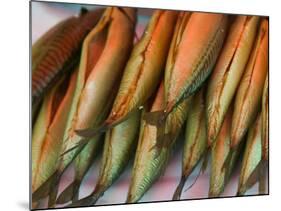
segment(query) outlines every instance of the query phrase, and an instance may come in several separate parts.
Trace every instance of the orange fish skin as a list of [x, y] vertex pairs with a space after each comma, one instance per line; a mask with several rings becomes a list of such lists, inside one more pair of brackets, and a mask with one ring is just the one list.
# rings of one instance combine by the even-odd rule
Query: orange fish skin
[[211, 75], [208, 84], [206, 99], [207, 103], [206, 116], [207, 114], [208, 141], [208, 145], [211, 145], [216, 138], [222, 124], [227, 111], [238, 88], [241, 77], [242, 77], [256, 37], [259, 21], [259, 17], [255, 16], [237, 16], [234, 20], [231, 26], [221, 53], [215, 66], [214, 70]]
[[253, 49], [244, 74], [242, 77], [235, 99], [233, 117], [231, 131], [231, 148], [235, 148], [239, 144], [249, 127], [253, 122], [261, 106], [262, 101], [263, 87], [266, 77], [268, 70], [268, 21], [265, 19], [263, 19], [260, 25], [259, 32]]

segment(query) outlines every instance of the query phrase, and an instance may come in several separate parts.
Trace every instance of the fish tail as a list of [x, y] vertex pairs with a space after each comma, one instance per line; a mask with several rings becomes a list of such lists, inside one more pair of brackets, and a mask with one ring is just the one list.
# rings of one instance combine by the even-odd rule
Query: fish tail
[[208, 165], [209, 155], [209, 149], [207, 149], [203, 155], [202, 159], [203, 159], [201, 167], [197, 175], [196, 176], [196, 177], [192, 183], [193, 184], [191, 184], [183, 191], [185, 192], [192, 188], [195, 183], [196, 183], [198, 179], [201, 174], [205, 173], [206, 170]]
[[222, 167], [221, 171], [226, 170], [230, 163], [233, 156], [233, 154], [235, 150], [234, 148], [230, 148], [230, 150], [222, 166]]
[[56, 200], [57, 198], [59, 185], [60, 177], [57, 178], [57, 179], [53, 181], [52, 186], [51, 184], [50, 192], [48, 200], [48, 208], [54, 208], [56, 204]]
[[109, 129], [113, 127], [113, 126], [106, 123], [105, 123], [100, 126], [95, 128], [86, 128], [88, 129], [75, 130], [75, 133], [79, 136], [86, 138], [92, 138], [97, 135], [101, 133], [105, 132]]
[[181, 194], [186, 181], [186, 177], [184, 176], [182, 176], [180, 181], [174, 193], [172, 200], [180, 200]]
[[252, 172], [249, 177], [246, 181], [244, 185], [238, 187], [237, 196], [245, 195], [243, 194], [250, 188], [257, 182], [260, 180], [260, 174], [261, 170], [263, 167], [263, 162], [262, 159]]
[[86, 197], [79, 200], [75, 201], [66, 207], [72, 207], [89, 206], [94, 205], [97, 201], [102, 195], [105, 192], [103, 191], [94, 191], [92, 194]]
[[50, 193], [52, 189], [59, 179], [60, 176], [59, 171], [55, 171], [52, 176], [50, 176], [48, 180], [42, 184], [39, 188], [32, 193], [32, 202], [36, 202], [48, 196]]
[[202, 172], [202, 174], [205, 173], [206, 170], [208, 166], [209, 157], [209, 153], [211, 148], [209, 148], [211, 147], [207, 148], [203, 154], [203, 159], [202, 157], [203, 161], [202, 164], [199, 174], [199, 176]]
[[82, 182], [78, 180], [74, 180], [69, 186], [64, 189], [64, 190], [59, 196], [56, 202], [58, 204], [64, 204], [70, 201], [74, 201], [73, 202], [78, 200], [79, 192], [79, 188], [81, 183]]

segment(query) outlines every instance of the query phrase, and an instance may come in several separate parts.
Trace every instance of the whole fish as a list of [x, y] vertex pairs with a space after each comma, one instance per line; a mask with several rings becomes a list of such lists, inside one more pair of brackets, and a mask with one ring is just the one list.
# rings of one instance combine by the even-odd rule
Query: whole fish
[[102, 125], [98, 127], [79, 130], [77, 132], [80, 136], [87, 137], [91, 137], [125, 120], [131, 112], [133, 112], [143, 106], [148, 99], [156, 90], [161, 80], [161, 74], [163, 70], [171, 41], [178, 12], [166, 10], [156, 10], [150, 20], [143, 34], [141, 39], [137, 42], [127, 63], [117, 96], [110, 114]]
[[[100, 124], [103, 120], [104, 115], [101, 114], [106, 112], [111, 107], [110, 102], [115, 96], [123, 70], [129, 55], [133, 44], [134, 30], [134, 24], [136, 20], [136, 13], [135, 9], [125, 8], [122, 11], [115, 7], [108, 7], [105, 11], [99, 22], [92, 31], [88, 34], [83, 43], [82, 51], [77, 84], [73, 101], [66, 128], [64, 135], [62, 149], [63, 154], [61, 155], [59, 165], [53, 175], [41, 186], [33, 193], [33, 199], [37, 200], [50, 194], [48, 207], [53, 207], [55, 203], [56, 199], [58, 185], [61, 175], [79, 153], [86, 146], [87, 142], [82, 145], [78, 148], [67, 153], [66, 152], [84, 139], [75, 134], [75, 130]], [[123, 15], [125, 10], [127, 15]]]
[[[166, 139], [162, 139], [161, 142], [157, 142], [157, 128], [154, 126], [149, 124], [142, 118], [139, 139], [130, 182], [130, 185], [127, 198], [126, 203], [134, 203], [140, 200], [145, 193], [151, 186], [161, 175], [165, 170], [166, 166], [171, 154], [174, 143], [175, 142], [183, 124], [186, 118], [187, 109], [188, 105], [188, 98], [174, 110], [168, 118], [164, 129], [166, 134], [171, 134], [165, 138], [170, 138], [173, 140]], [[154, 111], [156, 110], [163, 109], [164, 103], [164, 83], [161, 83], [156, 96], [152, 105], [150, 111]]]
[[234, 20], [231, 26], [226, 40], [214, 69], [212, 73], [208, 84], [206, 101], [207, 105], [207, 110], [208, 145], [211, 145], [220, 131], [224, 118], [239, 85], [240, 80], [243, 74], [249, 57], [254, 43], [257, 32], [259, 20], [259, 17], [255, 16], [249, 16], [239, 15]]
[[88, 196], [75, 202], [67, 207], [86, 206], [93, 205], [103, 194], [119, 177], [124, 170], [128, 163], [130, 159], [134, 154], [137, 143], [137, 137], [139, 132], [140, 118], [141, 111], [137, 110], [126, 120], [120, 124], [106, 132], [105, 142], [101, 164], [99, 176], [96, 186], [92, 193]]
[[187, 180], [189, 175], [190, 175], [198, 163], [203, 156], [207, 148], [207, 134], [205, 114], [204, 90], [205, 88], [201, 88], [195, 95], [191, 97], [191, 101], [189, 109], [187, 115], [187, 121], [186, 125], [183, 151], [182, 160], [182, 172], [181, 179], [179, 183], [173, 196], [173, 200], [179, 200], [186, 180]]

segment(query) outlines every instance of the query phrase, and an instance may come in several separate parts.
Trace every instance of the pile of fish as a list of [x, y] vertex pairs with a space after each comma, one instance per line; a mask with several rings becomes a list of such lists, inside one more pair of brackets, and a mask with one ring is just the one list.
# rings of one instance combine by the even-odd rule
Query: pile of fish
[[[209, 197], [219, 197], [223, 192], [235, 168], [241, 167], [237, 195], [242, 195], [258, 181], [260, 193], [266, 193], [266, 177], [268, 169], [268, 91], [268, 49], [269, 29], [267, 17], [161, 10], [154, 11], [141, 37], [136, 37], [137, 8], [105, 7], [107, 8], [90, 11], [82, 9], [79, 16], [71, 17], [59, 23], [42, 36], [32, 47], [32, 208], [40, 208], [40, 201], [48, 199], [48, 208], [67, 203], [69, 207], [94, 205], [120, 176], [132, 159], [133, 165], [126, 203], [137, 203], [165, 171], [181, 132], [184, 131], [181, 178], [177, 187], [171, 194], [171, 199], [179, 200], [186, 181], [197, 165], [201, 164], [200, 173], [204, 172], [209, 158], [211, 163], [209, 193]], [[84, 198], [79, 197], [79, 189], [85, 175], [101, 151], [102, 157], [98, 179], [90, 195]], [[59, 196], [58, 189], [63, 174], [71, 164], [75, 167], [75, 179]]]

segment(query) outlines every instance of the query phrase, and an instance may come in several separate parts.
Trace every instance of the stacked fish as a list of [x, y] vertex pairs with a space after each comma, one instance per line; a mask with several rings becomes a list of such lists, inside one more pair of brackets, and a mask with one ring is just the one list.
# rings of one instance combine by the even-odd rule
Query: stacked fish
[[[179, 200], [186, 181], [195, 168], [203, 160], [200, 173], [205, 170], [210, 155], [211, 169], [209, 191], [209, 197], [217, 197], [221, 195], [235, 168], [242, 161], [237, 195], [242, 195], [258, 181], [260, 193], [267, 193], [265, 183], [268, 161], [268, 19], [265, 17], [194, 12], [184, 12], [164, 10], [155, 10], [141, 38], [136, 37], [137, 8], [108, 7], [104, 9], [89, 11], [82, 9], [79, 16], [69, 18], [59, 23], [42, 36], [32, 47], [32, 118], [33, 122], [32, 147], [32, 206], [37, 209], [43, 199], [48, 198], [48, 208], [71, 201], [70, 207], [94, 205], [103, 194], [120, 176], [130, 161], [134, 161], [126, 203], [137, 203], [165, 171], [180, 133], [183, 129], [185, 136], [183, 146], [181, 178], [173, 196], [173, 200]], [[98, 180], [90, 195], [84, 198], [79, 198], [79, 190], [82, 181], [88, 170], [101, 150], [102, 157]], [[72, 183], [58, 196], [58, 187], [62, 177], [69, 165], [74, 165], [75, 177]]]

